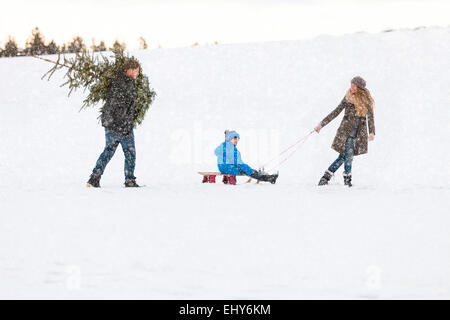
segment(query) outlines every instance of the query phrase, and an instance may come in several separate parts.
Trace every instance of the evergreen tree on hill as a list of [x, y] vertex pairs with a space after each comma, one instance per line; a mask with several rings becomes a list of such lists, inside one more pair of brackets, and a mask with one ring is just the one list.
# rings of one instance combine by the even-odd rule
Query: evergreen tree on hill
[[62, 54], [68, 53], [67, 49], [67, 45], [66, 44], [62, 44], [59, 48], [59, 52]]
[[110, 50], [114, 52], [116, 51], [120, 51], [118, 50], [124, 51], [126, 48], [126, 44], [124, 43], [125, 42], [121, 43], [117, 40], [116, 40], [113, 45], [110, 49]]
[[98, 51], [107, 51], [107, 49], [106, 45], [104, 41], [101, 41], [98, 47]]
[[54, 41], [53, 39], [47, 46], [46, 49], [47, 54], [57, 54], [59, 50], [59, 48]]
[[19, 51], [18, 48], [17, 44], [14, 38], [10, 36], [9, 36], [8, 40], [5, 45], [5, 47], [3, 51], [3, 56], [6, 57], [13, 57], [17, 56]]
[[143, 50], [148, 48], [148, 46], [146, 40], [142, 37], [139, 38], [140, 46], [139, 48]]
[[104, 41], [100, 41], [100, 44], [98, 45], [95, 44], [95, 40], [93, 38], [91, 47], [92, 51], [97, 52], [107, 51], [107, 48]]
[[32, 30], [32, 34], [26, 43], [25, 49], [24, 51], [25, 55], [41, 55], [46, 54], [46, 48], [44, 36], [43, 36], [38, 27], [37, 27]]
[[79, 36], [75, 36], [77, 37], [74, 37], [72, 42], [69, 43], [66, 50], [67, 50], [67, 53], [78, 53], [84, 51], [86, 51], [86, 47], [84, 43], [84, 40]]

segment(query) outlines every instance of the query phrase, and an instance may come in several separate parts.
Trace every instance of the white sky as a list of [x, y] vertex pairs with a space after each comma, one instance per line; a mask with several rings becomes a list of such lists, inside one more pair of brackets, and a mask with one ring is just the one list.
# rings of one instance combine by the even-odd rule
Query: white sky
[[139, 46], [138, 38], [143, 35], [151, 48], [159, 45], [166, 47], [189, 46], [196, 42], [202, 44], [215, 42], [226, 43], [301, 39], [324, 34], [336, 35], [361, 31], [377, 32], [390, 28], [413, 28], [419, 26], [450, 26], [450, 0], [254, 0], [76, 0], [36, 0], [32, 1], [20, 0], [0, 0], [1, 15], [0, 24], [0, 45], [7, 41], [8, 35], [14, 36], [21, 48], [34, 27], [38, 26], [48, 41], [54, 39], [59, 44], [70, 41], [74, 35], [81, 35], [87, 44], [91, 45], [91, 39], [105, 40], [109, 46], [116, 39], [127, 42], [128, 49], [135, 49]]

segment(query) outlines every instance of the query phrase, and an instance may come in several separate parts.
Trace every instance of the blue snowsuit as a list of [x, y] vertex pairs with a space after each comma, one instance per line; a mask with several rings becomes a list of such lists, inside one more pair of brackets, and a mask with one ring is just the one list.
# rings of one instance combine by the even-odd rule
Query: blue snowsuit
[[226, 141], [219, 145], [215, 150], [215, 154], [217, 157], [219, 171], [223, 174], [238, 175], [243, 172], [247, 175], [251, 175], [255, 170], [253, 169], [242, 161], [240, 153], [237, 149], [235, 145], [228, 141]]

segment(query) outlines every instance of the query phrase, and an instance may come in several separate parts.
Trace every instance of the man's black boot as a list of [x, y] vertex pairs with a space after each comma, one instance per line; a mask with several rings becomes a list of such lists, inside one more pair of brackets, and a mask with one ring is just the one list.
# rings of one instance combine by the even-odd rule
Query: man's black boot
[[97, 174], [93, 173], [94, 174], [91, 174], [90, 178], [87, 183], [87, 187], [101, 188], [100, 187], [100, 180], [101, 176]]
[[126, 179], [124, 184], [126, 188], [127, 187], [140, 187], [136, 182], [136, 180], [134, 179]]

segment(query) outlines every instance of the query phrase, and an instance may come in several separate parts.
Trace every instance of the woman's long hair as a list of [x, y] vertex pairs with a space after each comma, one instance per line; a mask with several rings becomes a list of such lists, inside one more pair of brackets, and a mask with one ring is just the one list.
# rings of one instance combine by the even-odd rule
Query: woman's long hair
[[356, 93], [352, 94], [353, 98], [353, 102], [356, 108], [356, 116], [363, 117], [365, 117], [368, 111], [373, 114], [373, 109], [374, 101], [368, 89], [358, 87]]

